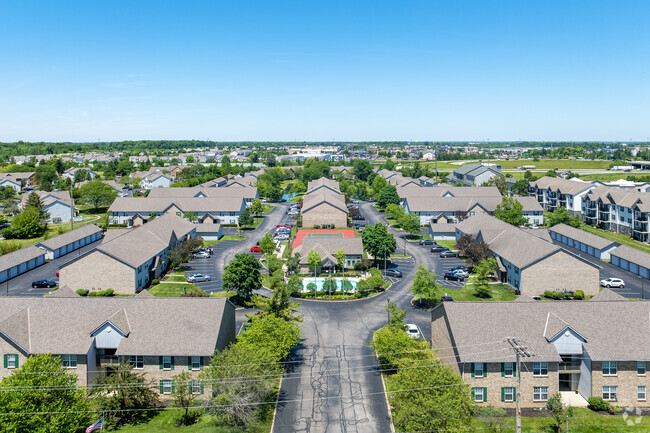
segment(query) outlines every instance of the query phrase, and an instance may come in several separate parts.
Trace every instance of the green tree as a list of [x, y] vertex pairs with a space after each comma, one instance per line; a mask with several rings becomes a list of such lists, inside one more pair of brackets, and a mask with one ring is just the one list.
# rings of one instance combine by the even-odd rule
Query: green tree
[[385, 257], [389, 257], [396, 249], [396, 241], [393, 235], [387, 231], [387, 228], [382, 224], [378, 223], [373, 226], [366, 226], [362, 233], [362, 240], [365, 251], [373, 257], [376, 261]]
[[421, 230], [420, 219], [419, 215], [413, 214], [404, 214], [399, 221], [401, 228], [407, 232], [412, 236], [416, 236], [421, 234]]
[[[273, 295], [269, 298], [255, 294], [252, 299], [252, 305], [260, 311], [247, 317], [254, 319], [269, 316], [280, 318], [289, 321], [302, 321], [302, 315], [296, 315], [299, 304], [291, 301], [291, 294], [302, 289], [301, 279], [297, 276], [293, 276], [294, 280], [289, 282], [292, 284], [285, 284], [282, 279], [282, 271], [278, 270], [279, 277], [278, 283], [273, 285]], [[296, 280], [299, 285], [296, 284]]]
[[316, 297], [317, 293], [317, 285], [313, 282], [309, 282], [306, 287], [306, 289], [307, 293], [312, 292], [314, 293], [314, 297]]
[[392, 171], [395, 170], [396, 166], [396, 165], [395, 161], [389, 158], [382, 164], [382, 168], [388, 170]]
[[[3, 431], [12, 432], [29, 432], [44, 433], [64, 431], [77, 431], [86, 427], [90, 421], [89, 413], [90, 409], [84, 390], [77, 388], [77, 376], [68, 372], [61, 364], [61, 358], [49, 354], [30, 356], [23, 365], [12, 371], [12, 374], [0, 381], [0, 425]], [[24, 412], [26, 415], [16, 415]]]
[[424, 296], [431, 300], [438, 298], [436, 296], [439, 286], [436, 281], [436, 274], [430, 272], [427, 268], [422, 265], [418, 265], [415, 278], [410, 289], [413, 294], [419, 297], [419, 303], [422, 304], [422, 297]]
[[239, 227], [252, 226], [254, 222], [254, 220], [251, 214], [250, 208], [247, 208], [242, 211], [241, 212], [238, 221]]
[[270, 233], [266, 233], [259, 242], [259, 246], [263, 253], [266, 254], [267, 262], [271, 254], [275, 252], [276, 246], [271, 234]]
[[341, 269], [342, 273], [346, 272], [345, 271], [345, 266], [347, 258], [347, 255], [344, 249], [340, 249], [336, 251], [335, 256], [337, 260], [337, 267]]
[[254, 199], [251, 204], [249, 208], [251, 214], [256, 215], [258, 216], [263, 214], [264, 212], [264, 207], [260, 199]]
[[297, 274], [300, 270], [300, 257], [301, 259], [300, 253], [296, 252], [290, 257], [286, 260], [285, 265], [287, 269], [287, 273], [290, 275]]
[[324, 281], [323, 286], [323, 291], [328, 293], [331, 295], [332, 292], [336, 293], [337, 288], [337, 284], [335, 280], [333, 280], [329, 278]]
[[11, 223], [11, 227], [7, 228], [2, 231], [3, 236], [7, 239], [32, 239], [42, 236], [47, 230], [47, 224], [43, 221], [41, 212], [36, 208], [32, 206], [27, 206], [24, 211], [15, 216]]
[[319, 269], [321, 262], [321, 257], [319, 253], [316, 251], [312, 250], [308, 252], [307, 259], [308, 265], [310, 270], [313, 270], [314, 274], [314, 277], [316, 277], [317, 271]]
[[119, 366], [115, 373], [99, 378], [96, 382], [97, 386], [90, 388], [90, 394], [100, 411], [105, 411], [105, 422], [116, 426], [141, 422], [145, 421], [150, 418], [150, 414], [145, 410], [155, 406], [158, 402], [158, 397], [144, 375], [133, 371], [134, 366], [123, 356]]
[[386, 212], [395, 220], [399, 222], [400, 220], [405, 214], [404, 208], [403, 208], [397, 204], [389, 204], [386, 208]]
[[575, 216], [571, 216], [570, 212], [567, 208], [563, 207], [557, 207], [554, 212], [546, 214], [547, 224], [551, 227], [558, 224], [563, 223], [576, 228], [580, 227], [581, 222], [579, 217]]
[[196, 222], [198, 219], [198, 215], [193, 211], [188, 211], [184, 213], [184, 217], [190, 221], [191, 222]]
[[406, 310], [400, 309], [396, 306], [398, 305], [394, 302], [389, 302], [385, 308], [389, 315], [389, 320], [388, 327], [392, 329], [404, 331], [405, 327], [404, 320], [406, 314]]
[[523, 205], [515, 198], [506, 197], [504, 196], [501, 203], [497, 205], [495, 212], [495, 217], [510, 224], [517, 226], [523, 225], [528, 221], [524, 218]]
[[51, 191], [53, 183], [57, 180], [58, 176], [55, 167], [51, 165], [46, 165], [40, 164], [36, 169], [34, 176], [36, 182], [40, 184], [40, 188], [45, 191]]
[[476, 296], [483, 298], [490, 298], [490, 293], [489, 288], [487, 285], [491, 278], [490, 276], [498, 269], [498, 266], [495, 258], [489, 257], [479, 262], [474, 268], [474, 270], [478, 284], [476, 290]]
[[260, 271], [260, 265], [257, 259], [250, 254], [244, 253], [236, 254], [234, 259], [225, 267], [223, 275], [223, 288], [236, 291], [240, 297], [249, 297], [253, 291], [261, 287], [262, 279]]
[[373, 180], [371, 187], [372, 187], [373, 195], [377, 196], [388, 183], [384, 178], [380, 176], [376, 176]]
[[[210, 398], [210, 404], [205, 407], [207, 412], [224, 418], [231, 424], [235, 426], [244, 427], [254, 421], [259, 408], [259, 402], [267, 401], [275, 393], [278, 379], [282, 376], [282, 371], [276, 355], [268, 349], [268, 343], [260, 347], [239, 341], [222, 351], [217, 353], [213, 356], [209, 366], [206, 366], [200, 374], [200, 378], [211, 387]], [[255, 380], [250, 380], [251, 377], [260, 378]], [[256, 326], [254, 321], [250, 327]]]
[[301, 180], [296, 180], [293, 184], [290, 190], [290, 193], [297, 194], [303, 193], [307, 191], [307, 185]]
[[252, 323], [238, 338], [238, 342], [251, 345], [249, 347], [256, 347], [266, 349], [279, 361], [284, 360], [288, 355], [291, 349], [299, 343], [300, 339], [300, 328], [294, 321], [272, 315], [268, 315], [255, 319]]
[[493, 186], [497, 188], [502, 195], [507, 195], [508, 190], [508, 186], [504, 176], [503, 175], [499, 175], [491, 178], [487, 181], [482, 184], [481, 186]]
[[367, 180], [369, 176], [373, 171], [372, 165], [366, 160], [356, 159], [352, 161], [353, 171], [354, 176], [358, 179], [363, 181]]
[[173, 404], [174, 406], [183, 410], [183, 415], [181, 416], [179, 421], [180, 425], [189, 425], [193, 424], [197, 421], [199, 414], [198, 412], [189, 412], [194, 399], [192, 393], [192, 377], [188, 371], [184, 371], [179, 374], [173, 376], [172, 381], [173, 381], [172, 388]]
[[381, 208], [385, 208], [389, 204], [393, 203], [394, 204], [400, 204], [400, 199], [395, 186], [390, 184], [383, 187], [380, 193], [378, 198], [377, 203]]
[[559, 433], [562, 431], [562, 427], [568, 418], [573, 417], [574, 414], [573, 407], [564, 405], [560, 393], [556, 393], [548, 399], [546, 405], [553, 418], [555, 423], [553, 426], [554, 430]]
[[513, 184], [512, 190], [514, 194], [521, 196], [528, 196], [528, 185], [529, 187], [528, 181], [519, 179], [521, 180], [519, 180]]

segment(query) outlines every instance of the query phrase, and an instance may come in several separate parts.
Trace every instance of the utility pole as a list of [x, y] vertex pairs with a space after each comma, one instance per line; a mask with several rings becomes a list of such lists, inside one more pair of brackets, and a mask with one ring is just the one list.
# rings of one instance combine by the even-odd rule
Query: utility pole
[[437, 166], [437, 144], [438, 143], [434, 142], [434, 152], [435, 166], [436, 178], [440, 177], [439, 176]]
[[71, 179], [70, 193], [71, 199], [71, 205], [70, 226], [70, 230], [72, 231], [74, 227], [73, 228], [74, 220], [74, 207], [73, 188], [75, 179], [74, 175]]
[[516, 433], [522, 433], [521, 420], [521, 400], [520, 396], [521, 384], [521, 374], [520, 361], [521, 357], [530, 357], [531, 355], [526, 346], [522, 346], [514, 337], [509, 337], [507, 340], [512, 347], [515, 352], [516, 356], [516, 371], [518, 372], [517, 376], [516, 401], [517, 405], [516, 412]]

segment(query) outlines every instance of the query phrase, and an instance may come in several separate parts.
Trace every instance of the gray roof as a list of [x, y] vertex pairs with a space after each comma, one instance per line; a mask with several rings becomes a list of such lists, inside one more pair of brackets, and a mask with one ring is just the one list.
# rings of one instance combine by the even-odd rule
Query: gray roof
[[420, 197], [440, 197], [444, 196], [477, 198], [496, 197], [503, 197], [496, 187], [473, 186], [469, 187], [456, 187], [443, 184], [439, 184], [438, 186], [416, 188], [407, 186], [397, 186], [396, 189], [398, 194], [401, 198]]
[[93, 224], [89, 224], [73, 230], [38, 243], [36, 245], [53, 251], [64, 246], [99, 232], [103, 232], [101, 228]]
[[0, 256], [0, 271], [6, 270], [13, 267], [39, 257], [45, 255], [45, 252], [41, 249], [33, 245], [26, 247]]
[[650, 254], [644, 252], [632, 247], [626, 245], [622, 245], [609, 252], [611, 256], [616, 256], [629, 262], [634, 263], [647, 269], [650, 269]]
[[575, 195], [594, 187], [593, 182], [586, 182], [577, 178], [569, 179], [545, 176], [537, 180], [529, 183], [529, 185], [540, 189], [547, 189], [569, 195]]
[[86, 354], [92, 346], [91, 332], [108, 320], [119, 328], [129, 332], [119, 345], [116, 355], [164, 355], [181, 356], [185, 355], [206, 356], [212, 355], [216, 347], [224, 310], [228, 304], [227, 300], [220, 298], [166, 298], [144, 297], [49, 297], [5, 297], [0, 300], [0, 339], [3, 333], [30, 354], [44, 353], [65, 354]]
[[[650, 338], [650, 302], [638, 301], [594, 300], [589, 301], [511, 302], [466, 302], [442, 303], [435, 309], [442, 309], [446, 316], [453, 344], [457, 347], [459, 362], [508, 362], [516, 360], [511, 346], [505, 341], [507, 337], [515, 337], [525, 342], [531, 352], [535, 354], [534, 361], [561, 361], [560, 356], [550, 340], [568, 326], [586, 339], [584, 347], [592, 360], [650, 360], [650, 346], [646, 343]], [[433, 347], [448, 345], [448, 342], [433, 341]], [[441, 322], [433, 325], [446, 327]]]
[[341, 249], [345, 251], [347, 255], [363, 255], [363, 248], [362, 239], [358, 237], [303, 237], [302, 244], [293, 250], [293, 253], [301, 253], [301, 264], [307, 264], [307, 254], [312, 250], [319, 252], [322, 260], [328, 259], [336, 263], [336, 259], [335, 255], [337, 251]]
[[[200, 197], [180, 198], [170, 197], [166, 198], [158, 197], [117, 197], [109, 208], [109, 212], [142, 212], [146, 213], [153, 212], [163, 212], [173, 205], [174, 205], [184, 212], [192, 211], [197, 212], [239, 212], [243, 207], [244, 198], [239, 197]], [[169, 190], [174, 188], [156, 188], [151, 191], [164, 190]]]
[[221, 224], [197, 224], [195, 225], [197, 234], [218, 232], [220, 229]]
[[147, 198], [191, 198], [203, 195], [209, 198], [239, 198], [251, 199], [257, 197], [257, 188], [252, 186], [245, 186], [241, 187], [223, 187], [217, 188], [195, 187], [188, 187], [156, 188], [151, 190]]
[[123, 262], [135, 268], [143, 264], [169, 247], [173, 238], [179, 239], [190, 233], [195, 229], [196, 225], [178, 216], [170, 214], [166, 214], [135, 228], [121, 230], [102, 242], [93, 252], [100, 252]]
[[[485, 197], [419, 197], [407, 197], [406, 201], [411, 212], [445, 212], [455, 211], [466, 212], [478, 205], [488, 212], [494, 212], [496, 208], [502, 201], [502, 196], [496, 197], [491, 196]], [[531, 197], [515, 197], [523, 205], [523, 210], [527, 212], [534, 211], [542, 211], [541, 207], [535, 198]], [[422, 188], [426, 190], [431, 188]]]
[[327, 188], [318, 188], [320, 189], [313, 190], [309, 193], [303, 196], [303, 206], [301, 210], [303, 214], [313, 208], [323, 203], [327, 203], [347, 214], [348, 210], [346, 205], [344, 196]]
[[554, 232], [593, 247], [601, 251], [608, 248], [619, 245], [618, 243], [582, 230], [577, 228], [572, 227], [562, 223], [563, 224], [558, 224], [549, 228], [549, 232]]
[[338, 182], [324, 177], [314, 180], [308, 182], [307, 189], [307, 194], [309, 194], [315, 190], [321, 188], [327, 188], [335, 192], [340, 193], [340, 188]]

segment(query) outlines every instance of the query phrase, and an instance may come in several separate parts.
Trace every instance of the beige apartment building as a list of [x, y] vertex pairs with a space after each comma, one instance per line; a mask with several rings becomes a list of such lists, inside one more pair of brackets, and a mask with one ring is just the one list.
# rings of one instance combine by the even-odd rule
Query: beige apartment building
[[348, 210], [345, 201], [344, 195], [340, 193], [338, 182], [323, 178], [319, 179], [309, 182], [308, 187], [308, 191], [303, 197], [303, 206], [301, 210], [302, 218], [302, 226], [305, 228], [312, 228], [316, 226], [330, 225], [336, 227], [347, 227], [348, 223]]
[[[474, 399], [478, 404], [508, 408], [515, 408], [518, 380], [521, 380], [520, 397], [523, 408], [541, 408], [552, 395], [558, 392], [566, 398], [580, 396], [585, 406], [589, 397], [598, 396], [618, 406], [648, 407], [647, 392], [650, 387], [650, 378], [647, 374], [650, 358], [650, 346], [644, 343], [650, 336], [650, 301], [630, 301], [606, 288], [589, 301], [535, 301], [525, 295], [512, 302], [479, 302], [443, 303], [432, 310], [432, 345], [443, 362], [460, 374], [464, 382], [470, 385]], [[517, 370], [515, 353], [507, 338], [515, 338], [527, 347], [530, 357], [522, 358], [521, 369]]]

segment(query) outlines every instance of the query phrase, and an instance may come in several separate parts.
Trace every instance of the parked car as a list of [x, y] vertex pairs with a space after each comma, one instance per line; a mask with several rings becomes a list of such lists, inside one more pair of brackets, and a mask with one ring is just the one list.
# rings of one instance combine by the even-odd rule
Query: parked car
[[210, 256], [211, 255], [207, 252], [203, 251], [198, 251], [191, 256], [196, 259], [201, 258], [209, 258]]
[[436, 245], [438, 244], [434, 241], [430, 239], [423, 239], [419, 241], [419, 245]]
[[209, 275], [201, 274], [192, 274], [187, 277], [187, 281], [191, 283], [210, 281], [211, 281], [211, 277]]
[[421, 330], [418, 325], [414, 324], [407, 324], [405, 325], [408, 336], [414, 339], [424, 339], [424, 336]]
[[440, 245], [433, 245], [435, 246], [431, 247], [431, 252], [435, 253], [438, 252], [448, 251], [449, 249]]
[[287, 234], [278, 234], [273, 238], [276, 240], [280, 241], [289, 240], [290, 236]]
[[465, 280], [465, 277], [455, 272], [446, 272], [443, 276], [444, 280], [457, 281], [461, 281], [461, 282]]
[[441, 252], [440, 255], [441, 258], [458, 257], [458, 253], [454, 251], [447, 250]]
[[443, 302], [454, 302], [453, 298], [450, 296], [445, 296], [447, 295], [443, 296], [442, 295], [441, 300]]
[[0, 223], [0, 229], [4, 229], [9, 227], [12, 225], [6, 222], [3, 223]]
[[58, 285], [55, 281], [43, 279], [44, 280], [39, 280], [35, 281], [31, 284], [32, 288], [52, 288], [57, 286]]
[[463, 271], [468, 272], [468, 268], [466, 266], [458, 265], [459, 266], [455, 266], [449, 269], [450, 272], [454, 272], [459, 270]]
[[608, 278], [600, 281], [600, 285], [603, 287], [609, 288], [613, 287], [618, 288], [624, 288], [625, 283], [622, 279], [616, 278]]
[[396, 268], [392, 268], [394, 269], [388, 269], [383, 273], [387, 276], [390, 276], [400, 278], [402, 277], [402, 273]]
[[255, 245], [250, 248], [250, 252], [259, 252], [257, 253], [261, 252], [261, 247], [260, 249], [259, 245]]

